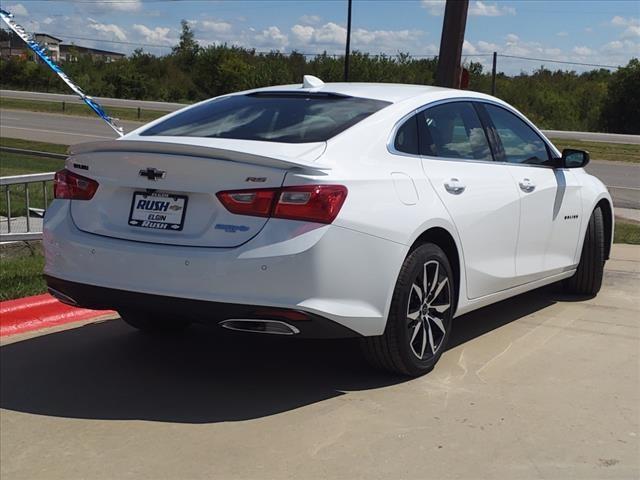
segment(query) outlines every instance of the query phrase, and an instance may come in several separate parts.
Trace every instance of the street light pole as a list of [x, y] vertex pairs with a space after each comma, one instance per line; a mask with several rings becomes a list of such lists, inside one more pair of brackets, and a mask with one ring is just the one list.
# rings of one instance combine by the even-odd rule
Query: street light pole
[[348, 0], [348, 11], [347, 26], [346, 47], [345, 51], [344, 72], [344, 81], [347, 82], [349, 77], [349, 71], [350, 49], [351, 26], [352, 8], [352, 0]]
[[460, 88], [460, 71], [461, 57], [465, 31], [468, 7], [468, 0], [447, 0], [445, 10], [436, 77], [436, 85], [444, 87], [455, 88]]

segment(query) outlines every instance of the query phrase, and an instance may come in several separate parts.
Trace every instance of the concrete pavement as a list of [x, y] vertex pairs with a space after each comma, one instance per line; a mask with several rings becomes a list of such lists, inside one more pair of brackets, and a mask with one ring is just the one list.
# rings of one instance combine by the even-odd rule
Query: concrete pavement
[[640, 247], [615, 244], [600, 295], [589, 300], [563, 296], [547, 288], [516, 297], [456, 319], [451, 347], [431, 374], [412, 381], [372, 371], [356, 353], [351, 342], [309, 342], [240, 335], [217, 336], [212, 329], [198, 327], [177, 338], [149, 338], [130, 329], [117, 320], [41, 335], [12, 336], [0, 349], [0, 475], [5, 479], [229, 479], [431, 478], [436, 479], [520, 478], [575, 479], [638, 478], [640, 474], [640, 305]]

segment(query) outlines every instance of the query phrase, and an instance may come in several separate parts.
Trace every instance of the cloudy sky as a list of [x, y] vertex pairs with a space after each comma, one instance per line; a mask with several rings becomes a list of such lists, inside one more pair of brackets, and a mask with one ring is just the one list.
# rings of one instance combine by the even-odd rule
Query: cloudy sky
[[[343, 53], [346, 34], [346, 0], [257, 0], [251, 1], [223, 0], [105, 0], [45, 1], [33, 0], [3, 1], [2, 8], [9, 10], [28, 30], [53, 34], [68, 42], [128, 53], [139, 46], [155, 54], [167, 53], [177, 41], [181, 19], [189, 20], [200, 44], [227, 43], [250, 47], [260, 50]], [[637, 0], [621, 1], [484, 1], [470, 0], [464, 52], [468, 59], [489, 64], [488, 53], [495, 51], [501, 54], [548, 59], [544, 66], [581, 70], [590, 68], [552, 63], [548, 60], [568, 61], [609, 65], [625, 65], [631, 57], [640, 57], [640, 4]], [[406, 52], [416, 56], [437, 55], [445, 0], [354, 0], [352, 24], [352, 49], [376, 54]], [[538, 68], [542, 62], [502, 57], [499, 61], [500, 69], [509, 72]]]

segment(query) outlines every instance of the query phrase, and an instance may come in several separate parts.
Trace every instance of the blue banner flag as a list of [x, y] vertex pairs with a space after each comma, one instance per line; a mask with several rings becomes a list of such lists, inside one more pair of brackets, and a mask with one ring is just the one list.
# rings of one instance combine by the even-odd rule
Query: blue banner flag
[[11, 30], [17, 34], [38, 57], [56, 73], [84, 102], [114, 130], [120, 136], [124, 135], [123, 128], [117, 125], [115, 122], [93, 98], [85, 94], [83, 90], [71, 80], [47, 54], [42, 46], [20, 25], [15, 22], [12, 14], [0, 8], [0, 16], [5, 23], [9, 26]]

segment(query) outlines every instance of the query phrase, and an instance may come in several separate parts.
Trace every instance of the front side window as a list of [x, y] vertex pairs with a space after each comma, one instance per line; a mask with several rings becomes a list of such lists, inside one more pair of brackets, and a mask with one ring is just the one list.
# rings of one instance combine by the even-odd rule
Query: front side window
[[427, 109], [419, 114], [420, 148], [423, 155], [430, 156], [461, 159], [492, 161], [493, 157], [483, 128], [475, 110], [469, 102], [452, 102]]
[[550, 164], [550, 159], [546, 144], [534, 130], [522, 120], [512, 113], [503, 108], [489, 104], [482, 104], [494, 126], [503, 148], [504, 152], [504, 160], [510, 163], [517, 163], [539, 165]]
[[291, 143], [322, 142], [334, 136], [388, 105], [390, 103], [377, 100], [329, 94], [289, 92], [259, 92], [252, 94], [231, 96], [213, 100], [180, 113], [142, 132], [141, 136], [175, 136], [221, 138], [278, 142]]

